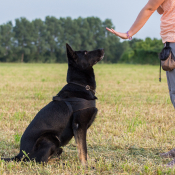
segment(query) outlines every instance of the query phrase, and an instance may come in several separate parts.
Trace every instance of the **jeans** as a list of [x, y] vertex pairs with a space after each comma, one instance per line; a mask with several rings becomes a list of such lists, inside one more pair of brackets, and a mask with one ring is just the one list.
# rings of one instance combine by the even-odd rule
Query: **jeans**
[[[175, 69], [171, 70], [173, 71], [166, 71], [167, 80], [169, 91], [171, 101], [175, 109]], [[172, 52], [174, 55], [175, 57], [175, 43], [170, 43], [170, 45]]]

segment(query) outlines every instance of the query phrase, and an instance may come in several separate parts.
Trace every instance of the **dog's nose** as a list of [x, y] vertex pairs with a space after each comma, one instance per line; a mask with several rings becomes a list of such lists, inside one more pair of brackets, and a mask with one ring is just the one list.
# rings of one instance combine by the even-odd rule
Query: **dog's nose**
[[103, 48], [99, 49], [103, 52], [101, 53], [104, 53], [104, 49]]

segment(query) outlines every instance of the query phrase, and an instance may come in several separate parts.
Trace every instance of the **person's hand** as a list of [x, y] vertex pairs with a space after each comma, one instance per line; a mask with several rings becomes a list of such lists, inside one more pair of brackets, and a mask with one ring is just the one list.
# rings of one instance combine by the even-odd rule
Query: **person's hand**
[[128, 38], [126, 33], [123, 33], [117, 32], [113, 29], [112, 28], [110, 29], [106, 27], [106, 29], [110, 32], [123, 39], [128, 39]]

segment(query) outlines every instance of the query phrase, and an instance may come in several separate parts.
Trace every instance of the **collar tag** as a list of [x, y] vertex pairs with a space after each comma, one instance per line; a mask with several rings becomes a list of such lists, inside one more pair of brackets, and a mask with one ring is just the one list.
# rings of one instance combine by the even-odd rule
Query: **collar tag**
[[86, 90], [90, 91], [89, 90], [91, 89], [89, 85], [86, 85], [85, 89], [86, 87]]

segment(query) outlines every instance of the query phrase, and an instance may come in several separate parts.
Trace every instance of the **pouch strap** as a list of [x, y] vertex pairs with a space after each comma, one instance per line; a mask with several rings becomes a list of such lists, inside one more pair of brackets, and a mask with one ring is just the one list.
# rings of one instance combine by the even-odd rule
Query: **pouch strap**
[[159, 78], [159, 82], [161, 82], [161, 59], [160, 61], [160, 67]]

